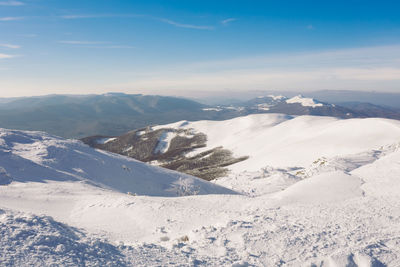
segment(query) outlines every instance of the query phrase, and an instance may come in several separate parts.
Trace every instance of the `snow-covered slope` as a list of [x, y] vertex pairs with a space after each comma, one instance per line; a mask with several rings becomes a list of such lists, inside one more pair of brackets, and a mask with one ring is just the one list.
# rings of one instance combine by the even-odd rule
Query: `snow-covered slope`
[[[93, 150], [76, 141], [60, 139], [40, 133], [2, 130], [1, 141], [0, 173], [3, 183], [0, 187], [0, 262], [10, 266], [50, 266], [54, 265], [109, 266], [281, 266], [400, 267], [400, 150], [398, 122], [380, 119], [350, 120], [344, 121], [332, 118], [310, 117], [293, 117], [281, 115], [256, 115], [220, 122], [176, 123], [170, 127], [189, 127], [207, 133], [209, 146], [221, 142], [237, 153], [241, 150], [251, 152], [259, 141], [260, 149], [250, 157], [260, 156], [263, 147], [266, 161], [261, 160], [247, 169], [245, 164], [241, 170], [213, 182], [244, 194], [217, 194], [177, 197], [177, 187], [173, 185], [176, 197], [159, 197], [127, 194], [122, 182], [111, 182], [126, 179], [137, 181], [133, 171], [156, 182], [178, 183], [193, 193], [199, 188], [188, 186], [180, 177], [194, 178], [152, 167], [115, 155]], [[221, 187], [215, 187], [193, 180], [196, 186], [210, 188], [208, 192], [227, 192]], [[170, 192], [155, 186], [159, 195], [172, 196]], [[257, 136], [266, 131], [265, 138], [275, 137], [277, 144]], [[273, 164], [274, 152], [278, 163], [288, 159], [288, 164]], [[111, 180], [106, 179], [113, 171], [116, 175]], [[155, 192], [139, 183], [147, 192]], [[287, 146], [279, 151], [278, 145]]]
[[233, 193], [229, 190], [190, 176], [172, 171], [148, 165], [135, 160], [114, 154], [93, 149], [75, 140], [66, 140], [38, 132], [28, 132], [0, 129], [0, 184], [5, 184], [11, 181], [22, 182], [69, 181], [75, 182], [81, 181], [104, 188], [132, 194], [158, 196], [172, 196], [194, 194]]
[[248, 160], [229, 166], [230, 169], [237, 173], [244, 170], [251, 171], [256, 171], [265, 166], [281, 167], [296, 166], [307, 166], [320, 157], [330, 157], [338, 155], [354, 154], [396, 142], [400, 139], [400, 121], [374, 118], [362, 119], [350, 119], [344, 120], [330, 117], [308, 116], [300, 116], [296, 117], [280, 114], [256, 114], [224, 121], [215, 121], [179, 122], [153, 128], [179, 128], [192, 129], [207, 135], [207, 146], [196, 150], [191, 154], [196, 154], [211, 148], [221, 146], [234, 152], [235, 156], [251, 156]]

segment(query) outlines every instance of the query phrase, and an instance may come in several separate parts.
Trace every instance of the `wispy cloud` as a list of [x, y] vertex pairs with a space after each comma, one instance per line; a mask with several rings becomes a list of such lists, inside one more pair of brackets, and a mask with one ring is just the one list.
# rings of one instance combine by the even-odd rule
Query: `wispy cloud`
[[20, 6], [24, 5], [24, 3], [19, 1], [9, 0], [11, 1], [0, 1], [0, 6]]
[[0, 47], [12, 49], [17, 49], [21, 47], [22, 46], [12, 44], [8, 44], [0, 43]]
[[199, 25], [187, 24], [179, 23], [169, 19], [161, 18], [157, 18], [157, 20], [177, 27], [184, 28], [196, 29], [203, 30], [211, 30], [215, 28], [212, 26], [203, 26]]
[[0, 17], [0, 21], [15, 21], [24, 19], [24, 17]]
[[4, 54], [0, 53], [0, 59], [6, 59], [16, 57], [14, 55]]
[[[177, 22], [173, 20], [169, 19], [156, 17], [148, 15], [138, 14], [74, 14], [70, 15], [66, 15], [60, 16], [61, 18], [66, 19], [81, 19], [102, 18], [145, 18], [153, 20], [156, 20], [176, 27], [193, 29], [204, 30], [210, 30], [214, 29], [214, 26], [198, 25], [183, 23]], [[228, 22], [225, 23], [229, 23], [229, 20]]]
[[93, 48], [99, 48], [114, 49], [130, 49], [135, 48], [134, 46], [122, 45], [110, 45], [108, 46], [93, 46]]
[[29, 38], [33, 38], [39, 36], [36, 34], [19, 34], [18, 36], [26, 37]]
[[77, 45], [88, 45], [105, 44], [109, 42], [89, 41], [72, 40], [60, 40], [62, 41], [58, 41], [58, 43], [66, 44]]
[[307, 27], [308, 30], [313, 30], [314, 28], [315, 27], [311, 24], [307, 25]]
[[116, 17], [113, 15], [65, 15], [61, 16], [61, 18], [66, 19], [78, 19], [95, 18], [99, 18], [112, 17]]
[[239, 90], [276, 90], [285, 90], [302, 88], [306, 90], [333, 89], [379, 90], [383, 87], [387, 90], [397, 90], [400, 85], [400, 45], [394, 46], [369, 47], [317, 52], [263, 55], [247, 58], [241, 58], [229, 60], [201, 62], [192, 64], [163, 66], [158, 71], [153, 69], [142, 73], [135, 72], [136, 77], [129, 76], [130, 82], [118, 84], [119, 87], [132, 88], [142, 88], [146, 90], [156, 89], [160, 91], [165, 90], [220, 90], [224, 88]]
[[112, 44], [112, 42], [96, 41], [91, 41], [73, 40], [61, 40], [63, 41], [58, 41], [58, 43], [76, 46], [88, 48], [95, 48], [114, 49], [128, 49], [135, 48], [134, 46], [124, 45]]
[[235, 18], [228, 18], [223, 20], [222, 19], [221, 24], [226, 25], [230, 24], [232, 22], [238, 20]]
[[64, 15], [60, 16], [60, 18], [73, 20], [74, 19], [83, 19], [102, 18], [128, 18], [141, 17], [145, 17], [145, 15], [137, 14], [71, 14], [69, 15]]

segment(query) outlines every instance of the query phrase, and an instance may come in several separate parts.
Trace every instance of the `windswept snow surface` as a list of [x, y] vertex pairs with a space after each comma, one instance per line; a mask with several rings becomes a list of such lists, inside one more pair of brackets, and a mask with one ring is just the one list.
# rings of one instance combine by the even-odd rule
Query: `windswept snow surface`
[[[191, 186], [180, 174], [150, 167], [126, 158], [93, 150], [76, 141], [60, 139], [41, 133], [2, 130], [0, 137], [1, 150], [0, 165], [11, 179], [11, 183], [0, 186], [0, 263], [9, 266], [71, 266], [311, 266], [400, 267], [400, 152], [398, 122], [380, 119], [352, 120], [342, 121], [337, 119], [305, 116], [296, 118], [283, 115], [269, 115], [262, 120], [257, 116], [248, 116], [235, 121], [215, 122], [223, 124], [230, 132], [218, 133], [218, 127], [209, 122], [197, 122], [204, 130], [206, 124], [211, 143], [219, 135], [232, 140], [239, 140], [237, 135], [255, 133], [249, 138], [258, 143], [256, 133], [283, 130], [270, 136], [282, 137], [279, 144], [286, 140], [293, 149], [308, 148], [303, 151], [305, 157], [315, 159], [304, 161], [303, 165], [297, 164], [293, 155], [266, 149], [264, 153], [292, 159], [296, 164], [281, 167], [269, 165], [267, 160], [260, 169], [233, 172], [213, 183], [234, 189], [242, 194], [225, 194], [195, 195], [199, 188]], [[161, 181], [174, 178], [175, 197], [167, 197], [125, 194], [129, 190], [120, 190], [111, 182], [105, 186], [103, 178], [96, 178], [97, 172], [105, 172], [112, 164], [101, 170], [100, 165], [74, 164], [84, 159], [77, 154], [69, 154], [75, 150], [81, 151], [86, 157], [126, 167], [111, 169], [117, 173], [112, 179], [122, 179], [121, 172], [140, 173], [145, 180], [155, 176]], [[322, 140], [332, 142], [331, 151], [322, 145], [320, 151], [308, 143], [322, 144]], [[180, 122], [176, 126], [195, 128], [196, 123]], [[299, 129], [286, 132], [290, 127], [281, 124], [291, 124]], [[212, 187], [219, 192], [228, 193], [223, 187]], [[316, 140], [308, 139], [302, 129], [313, 136]], [[76, 171], [76, 179], [71, 178], [72, 169]], [[151, 183], [146, 189], [154, 193]], [[210, 183], [197, 184], [202, 188]], [[342, 136], [347, 130], [349, 137]], [[301, 155], [300, 150], [292, 152]], [[96, 173], [92, 169], [100, 168]]]

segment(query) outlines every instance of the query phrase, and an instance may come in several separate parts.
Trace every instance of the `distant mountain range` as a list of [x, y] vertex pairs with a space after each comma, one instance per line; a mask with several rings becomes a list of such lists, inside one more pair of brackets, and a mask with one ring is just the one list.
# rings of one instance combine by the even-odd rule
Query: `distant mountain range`
[[48, 132], [63, 137], [82, 137], [95, 134], [114, 135], [118, 135], [133, 129], [143, 127], [148, 125], [169, 122], [189, 118], [196, 120], [202, 112], [203, 105], [191, 100], [172, 97], [151, 96], [141, 95], [130, 95], [113, 93], [111, 94], [78, 96], [60, 95], [52, 95], [40, 97], [32, 97], [15, 99], [9, 102], [4, 103], [0, 103], [0, 127], [7, 128], [25, 130], [39, 130]]
[[299, 95], [290, 98], [280, 95], [270, 95], [266, 96], [262, 96], [240, 103], [220, 107], [220, 109], [235, 109], [245, 111], [249, 114], [264, 113], [281, 113], [291, 115], [305, 115], [328, 116], [342, 118], [359, 118], [378, 117], [396, 119], [400, 119], [400, 111], [390, 107], [385, 107], [368, 103], [354, 102], [345, 102], [337, 104], [331, 104], [319, 101], [315, 99], [306, 97]]
[[79, 138], [96, 135], [109, 136], [119, 136], [131, 130], [157, 124], [164, 124], [182, 120], [223, 120], [251, 114], [266, 113], [280, 113], [292, 115], [308, 115], [329, 116], [343, 118], [354, 118], [379, 117], [395, 119], [400, 119], [400, 110], [393, 108], [352, 101], [353, 102], [331, 104], [302, 96], [297, 96], [290, 98], [272, 95], [259, 97], [248, 101], [244, 101], [229, 105], [205, 105], [195, 101], [183, 98], [136, 94], [132, 95], [119, 93], [110, 93], [99, 95], [52, 95], [37, 97], [30, 97], [7, 99], [0, 99], [0, 127], [5, 128], [24, 130], [36, 130], [45, 131], [55, 135], [70, 138]]

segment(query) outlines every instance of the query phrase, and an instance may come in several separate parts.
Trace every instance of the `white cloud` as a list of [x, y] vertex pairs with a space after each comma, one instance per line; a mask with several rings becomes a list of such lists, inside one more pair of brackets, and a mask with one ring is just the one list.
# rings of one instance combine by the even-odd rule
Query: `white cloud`
[[16, 57], [13, 55], [4, 54], [0, 53], [0, 59], [6, 59]]
[[66, 44], [77, 45], [87, 45], [104, 44], [108, 42], [105, 42], [89, 41], [72, 40], [61, 40], [63, 41], [58, 41], [58, 43]]
[[202, 62], [179, 66], [164, 66], [158, 71], [153, 71], [132, 74], [126, 77], [127, 82], [116, 85], [116, 87], [133, 88], [142, 88], [148, 90], [200, 90], [207, 91], [228, 88], [239, 90], [286, 90], [302, 88], [306, 90], [331, 89], [378, 90], [395, 90], [400, 88], [400, 46], [384, 46], [380, 47], [371, 47], [303, 53], [295, 53], [276, 55], [252, 57], [218, 61]]
[[15, 21], [25, 19], [22, 17], [0, 17], [0, 21]]
[[0, 1], [0, 6], [20, 6], [24, 5], [24, 3], [19, 1], [9, 0], [11, 1]]
[[107, 46], [89, 46], [89, 48], [98, 48], [113, 49], [131, 49], [135, 48], [134, 46], [124, 45], [109, 45]]
[[227, 18], [229, 19], [225, 19], [221, 21], [221, 24], [226, 25], [230, 24], [232, 22], [238, 20], [235, 18]]
[[61, 18], [66, 19], [80, 19], [101, 18], [117, 18], [115, 17], [122, 18], [146, 18], [154, 20], [157, 20], [177, 27], [204, 30], [211, 30], [215, 28], [212, 26], [195, 25], [191, 24], [181, 23], [168, 19], [164, 18], [160, 18], [147, 15], [139, 14], [72, 14], [70, 15], [65, 15], [61, 16]]
[[[163, 64], [147, 66], [140, 65], [127, 71], [123, 69], [118, 69], [113, 66], [104, 70], [105, 75], [100, 70], [92, 73], [71, 73], [76, 79], [70, 79], [71, 76], [63, 73], [60, 77], [32, 78], [29, 82], [25, 79], [0, 79], [0, 86], [25, 90], [21, 95], [31, 94], [40, 87], [41, 93], [68, 92], [78, 92], [95, 93], [118, 90], [128, 92], [194, 96], [198, 92], [204, 95], [216, 95], [218, 91], [226, 95], [231, 92], [265, 91], [269, 90], [280, 91], [306, 91], [332, 89], [337, 90], [359, 90], [398, 91], [400, 87], [400, 45], [389, 46], [369, 47], [322, 51], [262, 55], [224, 60], [197, 62], [190, 64]], [[108, 43], [100, 45], [93, 44], [79, 45], [87, 47], [94, 47], [119, 46], [116, 44]], [[0, 54], [0, 58], [9, 58], [14, 56]]]
[[95, 48], [114, 49], [128, 49], [135, 48], [134, 46], [124, 45], [116, 45], [109, 42], [89, 41], [75, 40], [61, 40], [63, 41], [58, 41], [58, 43], [66, 44], [88, 48]]
[[172, 25], [177, 27], [184, 28], [196, 29], [203, 30], [211, 30], [215, 28], [212, 26], [204, 26], [189, 24], [184, 24], [176, 22], [172, 20], [162, 18], [158, 18], [159, 21]]
[[63, 15], [59, 17], [65, 19], [71, 19], [69, 20], [76, 19], [83, 19], [102, 18], [129, 18], [142, 17], [146, 17], [145, 15], [137, 14], [72, 14], [68, 15]]
[[19, 34], [18, 36], [26, 37], [29, 38], [33, 38], [39, 36], [36, 34]]
[[61, 18], [68, 19], [77, 19], [94, 18], [98, 18], [109, 17], [113, 17], [113, 15], [106, 15], [99, 14], [97, 15], [65, 15], [61, 16]]
[[0, 43], [0, 47], [2, 47], [12, 49], [17, 49], [21, 47], [22, 46], [11, 44], [4, 44]]

